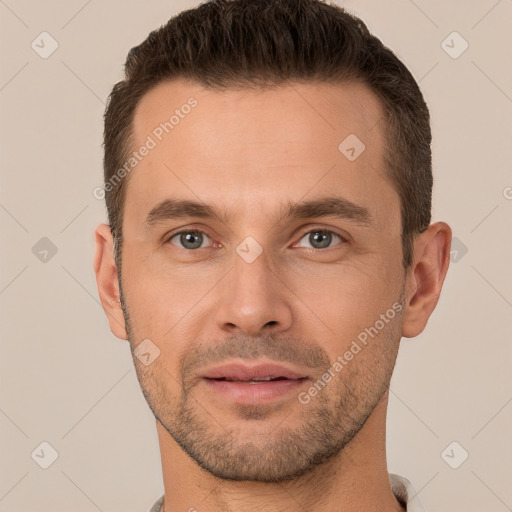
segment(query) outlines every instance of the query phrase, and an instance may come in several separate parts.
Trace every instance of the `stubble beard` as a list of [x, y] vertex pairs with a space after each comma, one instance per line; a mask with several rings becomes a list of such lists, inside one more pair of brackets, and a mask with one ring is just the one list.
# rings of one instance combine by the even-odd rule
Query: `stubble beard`
[[[234, 424], [217, 419], [195, 396], [195, 383], [183, 372], [181, 376], [181, 393], [178, 399], [170, 395], [166, 384], [172, 378], [161, 367], [158, 373], [147, 368], [134, 359], [138, 379], [145, 398], [155, 417], [183, 450], [196, 464], [216, 477], [227, 480], [275, 483], [296, 479], [340, 454], [362, 428], [383, 396], [387, 391], [396, 359], [402, 324], [396, 319], [382, 331], [380, 343], [392, 347], [379, 354], [372, 351], [363, 358], [357, 356], [305, 405], [292, 396], [289, 403], [290, 410], [297, 419], [292, 426], [286, 417], [274, 430], [265, 428], [265, 421], [275, 413], [271, 405], [231, 405], [230, 414], [234, 413], [236, 420]], [[237, 346], [239, 357], [255, 358], [262, 355], [271, 357], [276, 348], [274, 336], [264, 336], [260, 342], [241, 345], [236, 337], [228, 339], [229, 349], [224, 353], [235, 354]], [[129, 341], [133, 352], [136, 338], [120, 285], [121, 301]], [[323, 360], [323, 367], [316, 372], [319, 378], [330, 365], [324, 351], [318, 347], [317, 357]]]

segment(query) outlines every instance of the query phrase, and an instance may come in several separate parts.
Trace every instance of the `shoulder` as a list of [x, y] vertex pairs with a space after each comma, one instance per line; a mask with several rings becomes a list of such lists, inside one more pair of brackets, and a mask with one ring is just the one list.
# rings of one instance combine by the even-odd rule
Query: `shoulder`
[[163, 502], [164, 496], [162, 496], [152, 507], [149, 512], [160, 512], [160, 508]]
[[407, 512], [425, 512], [423, 507], [412, 484], [408, 479], [396, 474], [390, 473], [389, 477], [393, 493], [399, 502], [407, 508]]

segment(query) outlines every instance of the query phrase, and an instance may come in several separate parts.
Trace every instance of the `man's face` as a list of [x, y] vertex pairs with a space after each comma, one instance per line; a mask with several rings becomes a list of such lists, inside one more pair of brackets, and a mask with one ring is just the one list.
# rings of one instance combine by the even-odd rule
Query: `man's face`
[[[376, 97], [363, 85], [297, 84], [258, 92], [247, 90], [209, 90], [180, 80], [159, 85], [142, 99], [135, 114], [133, 151], [142, 147], [150, 136], [156, 144], [133, 170], [125, 193], [121, 282], [126, 326], [132, 349], [148, 338], [161, 354], [147, 366], [134, 356], [138, 378], [153, 413], [178, 444], [201, 466], [221, 478], [277, 481], [297, 476], [337, 454], [356, 434], [387, 391], [402, 331], [400, 308], [404, 290], [399, 196], [385, 178], [382, 108]], [[177, 216], [172, 207], [156, 208], [168, 199], [210, 205], [220, 216]], [[192, 97], [198, 101], [167, 134], [156, 128]], [[321, 215], [319, 209], [288, 209], [290, 204], [316, 201], [338, 207], [337, 214]], [[263, 382], [245, 380], [256, 376], [281, 379]], [[358, 206], [346, 207], [325, 198], [336, 198]]]

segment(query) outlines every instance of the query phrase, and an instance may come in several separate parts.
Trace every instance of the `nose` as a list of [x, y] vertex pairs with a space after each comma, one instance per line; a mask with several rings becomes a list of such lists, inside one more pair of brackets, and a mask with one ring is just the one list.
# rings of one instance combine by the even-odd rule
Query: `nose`
[[260, 256], [250, 263], [235, 254], [234, 261], [234, 267], [223, 280], [219, 306], [216, 313], [216, 321], [219, 328], [232, 334], [240, 333], [253, 336], [263, 334], [267, 332], [283, 332], [289, 329], [292, 323], [292, 312], [289, 301], [293, 295], [284, 283], [282, 277], [278, 275], [278, 271], [270, 267], [264, 250]]

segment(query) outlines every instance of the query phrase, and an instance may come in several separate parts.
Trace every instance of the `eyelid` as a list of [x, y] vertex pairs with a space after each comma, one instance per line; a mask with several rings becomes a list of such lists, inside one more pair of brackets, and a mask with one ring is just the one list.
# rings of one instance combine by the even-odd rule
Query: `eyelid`
[[302, 236], [313, 231], [322, 231], [331, 233], [335, 234], [341, 238], [346, 241], [350, 241], [350, 236], [344, 231], [333, 227], [329, 227], [318, 225], [314, 225], [312, 226], [307, 226], [304, 230], [301, 235]]

